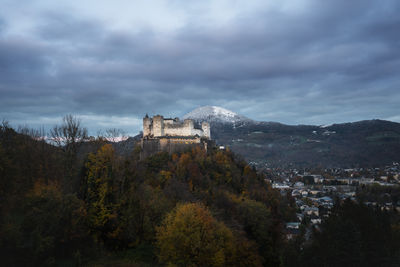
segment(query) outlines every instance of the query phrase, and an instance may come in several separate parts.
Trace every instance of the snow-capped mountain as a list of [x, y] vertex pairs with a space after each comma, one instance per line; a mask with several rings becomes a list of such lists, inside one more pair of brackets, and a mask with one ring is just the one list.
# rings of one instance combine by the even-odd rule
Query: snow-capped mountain
[[183, 119], [192, 119], [196, 121], [220, 122], [225, 123], [251, 122], [253, 122], [252, 120], [242, 115], [240, 115], [234, 112], [221, 107], [213, 106], [204, 106], [196, 109], [184, 115]]

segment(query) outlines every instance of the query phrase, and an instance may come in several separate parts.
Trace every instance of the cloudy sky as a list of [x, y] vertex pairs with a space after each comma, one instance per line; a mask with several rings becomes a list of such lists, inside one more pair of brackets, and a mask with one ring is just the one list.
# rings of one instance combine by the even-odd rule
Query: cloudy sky
[[400, 0], [263, 0], [259, 1], [215, 0], [192, 1], [188, 0], [152, 1], [115, 0], [111, 1], [87, 0], [0, 0], [0, 119], [6, 119], [14, 125], [44, 126], [49, 127], [59, 122], [65, 114], [78, 115], [93, 134], [99, 129], [120, 128], [133, 135], [141, 129], [141, 119], [145, 113], [181, 116], [199, 106], [208, 105], [221, 106], [256, 120], [280, 122], [290, 124], [324, 124], [378, 118], [400, 122]]

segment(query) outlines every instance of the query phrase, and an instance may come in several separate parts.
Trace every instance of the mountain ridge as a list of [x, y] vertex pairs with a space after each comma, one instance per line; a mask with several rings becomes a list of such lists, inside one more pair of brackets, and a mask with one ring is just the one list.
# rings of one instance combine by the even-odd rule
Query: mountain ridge
[[[277, 122], [265, 122], [244, 119], [238, 114], [228, 110], [223, 112], [220, 118], [216, 118], [217, 112], [213, 113], [214, 109], [208, 108], [207, 112], [188, 113], [184, 118], [192, 118], [198, 123], [202, 120], [209, 121], [211, 128], [211, 137], [217, 144], [230, 147], [232, 151], [243, 156], [248, 161], [260, 168], [269, 167], [314, 167], [318, 166], [329, 167], [380, 167], [400, 161], [400, 123], [380, 119], [364, 120], [360, 121], [325, 125], [289, 125]], [[117, 150], [128, 152], [133, 150], [134, 144], [141, 140], [139, 135], [134, 138], [130, 138], [128, 142], [115, 145]], [[228, 117], [237, 119], [224, 119]]]
[[288, 124], [276, 121], [257, 121], [235, 112], [222, 107], [216, 106], [201, 106], [187, 113], [183, 117], [183, 119], [192, 119], [198, 122], [206, 121], [209, 122], [235, 123], [242, 122], [267, 125], [272, 124], [278, 125], [295, 126], [308, 126], [324, 128], [329, 128], [333, 126], [342, 125], [346, 124], [347, 125], [357, 124], [364, 123], [383, 122], [387, 122], [398, 123], [393, 121], [380, 119], [367, 119], [358, 121], [348, 122], [335, 122], [327, 124], [315, 125], [317, 124]]
[[[336, 123], [321, 125], [291, 125], [275, 122], [256, 121], [224, 108], [207, 106], [198, 108], [184, 116], [184, 118], [191, 118], [198, 122], [204, 120], [209, 122], [211, 126], [211, 135], [217, 144], [228, 146], [235, 152], [242, 155], [245, 159], [259, 166], [269, 166], [280, 167], [284, 166], [301, 167], [319, 166], [332, 167], [377, 166], [377, 167], [395, 162], [400, 162], [400, 123], [379, 119], [363, 120], [354, 122]], [[215, 111], [219, 109], [223, 111], [219, 113]]]
[[221, 107], [215, 106], [203, 106], [198, 108], [197, 108], [188, 113], [183, 116], [183, 119], [192, 119], [196, 121], [221, 122], [224, 123], [252, 122], [254, 122], [253, 120], [227, 109]]

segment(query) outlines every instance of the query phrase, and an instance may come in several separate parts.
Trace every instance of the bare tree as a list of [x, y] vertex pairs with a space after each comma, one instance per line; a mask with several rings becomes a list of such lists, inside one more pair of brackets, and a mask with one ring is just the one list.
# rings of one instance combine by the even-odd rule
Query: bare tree
[[50, 131], [50, 135], [53, 142], [55, 144], [62, 148], [65, 153], [65, 158], [66, 178], [65, 182], [66, 184], [65, 188], [67, 188], [72, 192], [76, 186], [78, 180], [73, 177], [77, 177], [78, 169], [79, 169], [76, 165], [78, 151], [79, 147], [84, 141], [88, 139], [87, 129], [81, 126], [81, 121], [73, 115], [64, 116], [62, 124], [54, 126]]
[[5, 120], [7, 119], [2, 119], [2, 123], [0, 125], [0, 130], [7, 130], [5, 129], [10, 128], [9, 121]]
[[97, 140], [99, 141], [106, 142], [110, 142], [114, 143], [126, 140], [128, 137], [125, 132], [121, 129], [114, 128], [110, 128], [103, 131], [104, 130], [99, 130], [97, 133]]
[[81, 126], [81, 120], [70, 114], [63, 117], [63, 124], [54, 126], [50, 131], [50, 135], [53, 142], [64, 149], [65, 151], [75, 153], [79, 144], [84, 141], [88, 139], [87, 129]]
[[107, 129], [105, 133], [105, 137], [108, 141], [113, 142], [118, 142], [123, 140], [126, 139], [126, 135], [124, 131], [120, 129], [114, 128], [110, 128], [112, 129]]

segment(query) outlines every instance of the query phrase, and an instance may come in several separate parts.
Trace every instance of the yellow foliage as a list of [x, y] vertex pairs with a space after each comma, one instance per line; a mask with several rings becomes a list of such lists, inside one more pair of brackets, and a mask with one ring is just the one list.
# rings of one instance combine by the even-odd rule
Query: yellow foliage
[[170, 179], [171, 179], [173, 175], [171, 171], [161, 170], [159, 174], [160, 176], [160, 183], [159, 187], [161, 184], [161, 186], [165, 186], [166, 182], [167, 184]]
[[176, 265], [193, 266], [226, 266], [234, 252], [234, 240], [232, 232], [223, 223], [219, 222], [212, 217], [210, 213], [203, 205], [195, 203], [179, 204], [175, 210], [168, 214], [162, 225], [157, 230], [157, 244], [160, 250], [159, 259], [170, 266]]
[[243, 173], [244, 176], [248, 176], [248, 175], [252, 174], [252, 170], [250, 166], [248, 165], [247, 164], [244, 168]]
[[45, 183], [41, 180], [37, 180], [34, 184], [33, 189], [28, 195], [33, 196], [40, 196], [44, 193], [46, 192], [50, 192], [56, 196], [61, 197], [61, 192], [59, 184], [50, 180], [47, 184]]
[[217, 164], [226, 167], [224, 168], [229, 168], [231, 161], [227, 154], [222, 151], [218, 151], [215, 156], [215, 160]]
[[177, 153], [173, 153], [172, 156], [172, 160], [173, 162], [177, 162], [179, 159], [179, 155]]
[[187, 165], [187, 164], [191, 159], [191, 158], [190, 154], [186, 153], [182, 154], [179, 160], [179, 163], [177, 164], [183, 165]]
[[93, 227], [98, 228], [102, 228], [110, 221], [116, 218], [117, 215], [115, 211], [116, 205], [113, 201], [113, 177], [112, 177], [115, 158], [114, 150], [110, 144], [106, 144], [101, 147], [96, 154], [90, 153], [88, 157], [88, 162], [86, 162], [88, 186], [88, 200], [90, 217], [89, 219], [91, 222]]
[[165, 180], [168, 180], [172, 178], [172, 173], [170, 171], [162, 170], [161, 169], [160, 174]]

